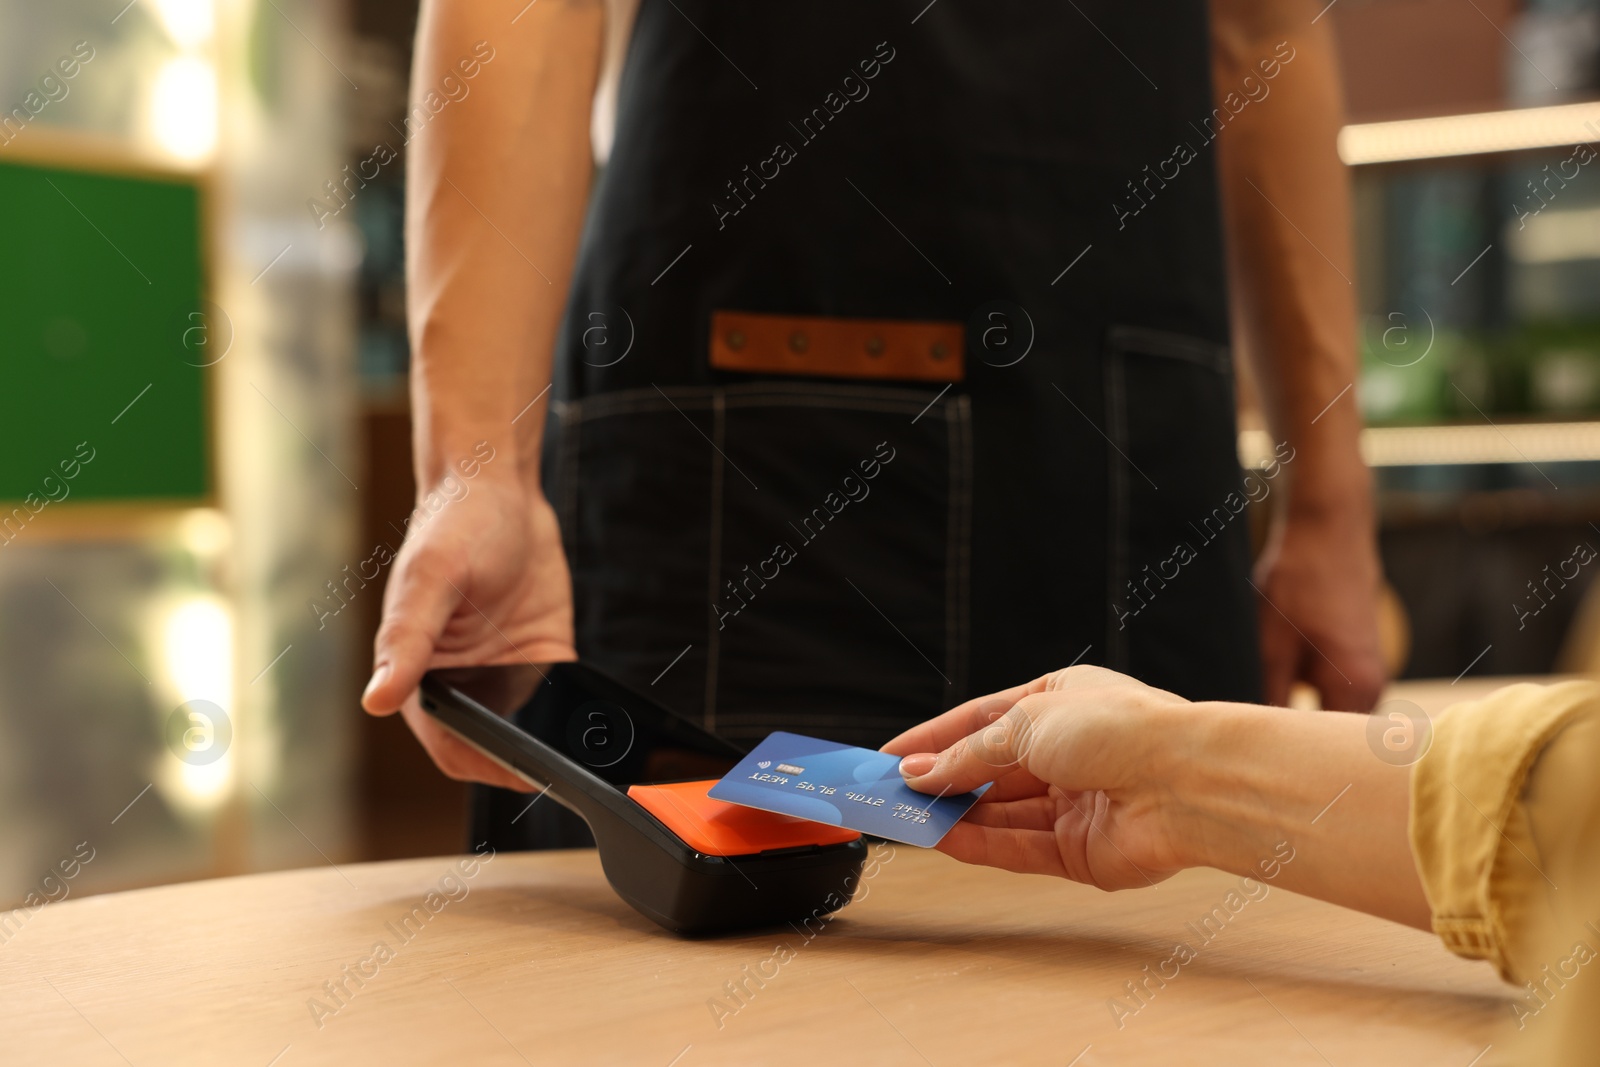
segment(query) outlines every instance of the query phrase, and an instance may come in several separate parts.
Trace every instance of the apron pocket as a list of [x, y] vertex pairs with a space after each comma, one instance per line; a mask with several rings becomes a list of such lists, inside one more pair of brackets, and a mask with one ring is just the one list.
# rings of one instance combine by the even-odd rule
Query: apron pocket
[[1247, 509], [1261, 494], [1248, 491], [1238, 463], [1231, 359], [1226, 347], [1175, 333], [1116, 326], [1108, 332], [1106, 347], [1107, 434], [1115, 447], [1110, 453], [1108, 666], [1189, 698], [1247, 700], [1259, 697], [1260, 676]]
[[572, 564], [579, 655], [732, 739], [752, 742], [779, 728], [872, 746], [955, 703], [966, 687], [967, 554], [971, 491], [970, 408], [967, 399], [924, 389], [778, 382], [612, 393], [557, 407], [559, 449], [552, 488]]

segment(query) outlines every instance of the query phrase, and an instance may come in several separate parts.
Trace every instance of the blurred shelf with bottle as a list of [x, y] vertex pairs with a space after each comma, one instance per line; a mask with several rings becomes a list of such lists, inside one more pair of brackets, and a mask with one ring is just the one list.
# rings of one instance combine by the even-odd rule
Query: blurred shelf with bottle
[[[1340, 51], [1348, 124], [1339, 135], [1339, 154], [1352, 169], [1361, 369], [1356, 391], [1366, 424], [1361, 451], [1376, 471], [1382, 560], [1413, 632], [1407, 675], [1526, 674], [1600, 666], [1600, 604], [1589, 604], [1594, 567], [1576, 563], [1600, 543], [1600, 330], [1600, 3], [1596, 0], [1345, 0], [1328, 10]], [[1245, 461], [1265, 447], [1264, 434], [1249, 428], [1240, 437]]]

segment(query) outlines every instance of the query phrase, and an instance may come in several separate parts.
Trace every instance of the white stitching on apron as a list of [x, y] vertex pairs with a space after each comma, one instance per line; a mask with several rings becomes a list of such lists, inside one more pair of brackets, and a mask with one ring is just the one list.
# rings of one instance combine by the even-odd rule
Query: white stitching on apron
[[[709, 533], [710, 552], [708, 566], [709, 596], [708, 603], [715, 605], [719, 596], [724, 467], [725, 411], [721, 393], [713, 394], [713, 442], [710, 528]], [[708, 647], [703, 724], [707, 730], [715, 731], [717, 686], [720, 666], [720, 636], [721, 622], [714, 610], [708, 613]]]

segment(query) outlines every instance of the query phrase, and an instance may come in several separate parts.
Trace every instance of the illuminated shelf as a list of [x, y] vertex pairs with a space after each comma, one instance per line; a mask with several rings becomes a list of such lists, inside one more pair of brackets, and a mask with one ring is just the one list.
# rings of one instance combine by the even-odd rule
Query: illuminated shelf
[[1600, 138], [1600, 101], [1353, 125], [1342, 128], [1336, 145], [1341, 158], [1348, 166], [1497, 153], [1590, 143]]
[[[1362, 431], [1361, 450], [1366, 462], [1373, 467], [1572, 462], [1600, 461], [1600, 421], [1579, 422], [1511, 423], [1409, 427], [1376, 427]], [[1243, 430], [1239, 436], [1240, 462], [1248, 467], [1265, 465], [1273, 456], [1272, 442], [1265, 430]]]

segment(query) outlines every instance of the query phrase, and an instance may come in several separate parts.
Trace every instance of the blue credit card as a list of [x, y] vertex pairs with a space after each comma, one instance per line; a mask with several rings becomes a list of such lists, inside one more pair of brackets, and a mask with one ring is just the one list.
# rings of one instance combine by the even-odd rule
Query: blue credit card
[[713, 799], [843, 827], [923, 848], [937, 844], [989, 786], [962, 795], [937, 797], [912, 790], [898, 773], [899, 757], [876, 751], [784, 732], [773, 732], [708, 792]]

